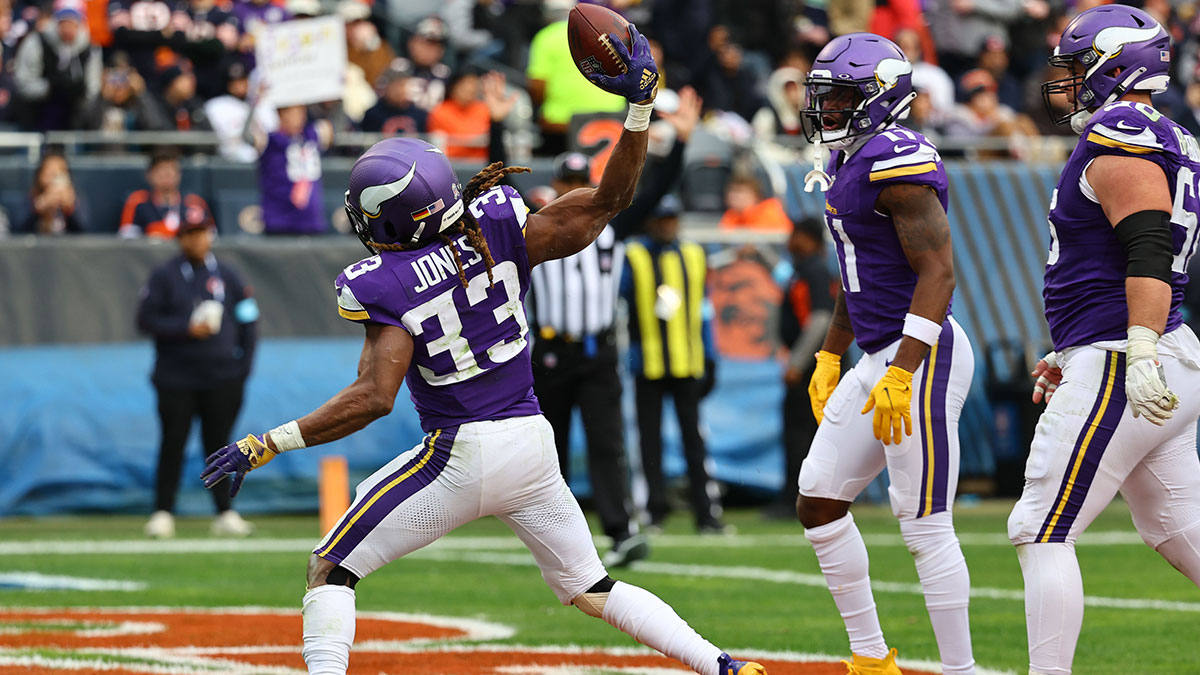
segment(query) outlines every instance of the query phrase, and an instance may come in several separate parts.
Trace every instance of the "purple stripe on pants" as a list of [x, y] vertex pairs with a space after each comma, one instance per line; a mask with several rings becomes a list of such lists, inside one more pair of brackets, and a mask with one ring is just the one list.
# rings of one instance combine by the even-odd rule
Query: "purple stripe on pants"
[[335, 563], [341, 563], [374, 529], [389, 514], [402, 503], [435, 480], [441, 474], [448, 462], [457, 432], [457, 427], [439, 430], [427, 437], [421, 450], [411, 460], [376, 484], [361, 501], [347, 512], [333, 529], [334, 535], [330, 542], [314, 551], [321, 557]]
[[[1086, 449], [1082, 448], [1082, 444], [1103, 400], [1105, 387], [1112, 367], [1111, 353], [1106, 353], [1105, 368], [1096, 402], [1086, 424], [1080, 433], [1067, 466], [1067, 470], [1051, 511], [1047, 518], [1037, 541], [1042, 541], [1064, 494], [1069, 490], [1062, 512], [1045, 542], [1064, 543], [1084, 503], [1097, 470], [1105, 451], [1125, 413], [1126, 401], [1124, 385], [1125, 377], [1125, 353], [1117, 353], [1113, 386], [1107, 405]], [[1071, 471], [1081, 450], [1085, 453], [1073, 483], [1071, 483]]]
[[931, 498], [931, 507], [924, 515], [931, 515], [945, 511], [948, 507], [950, 461], [949, 436], [947, 409], [947, 390], [953, 363], [954, 331], [948, 318], [939, 337], [937, 358], [932, 384], [933, 388], [930, 404], [932, 408], [931, 415], [934, 449], [933, 486]]

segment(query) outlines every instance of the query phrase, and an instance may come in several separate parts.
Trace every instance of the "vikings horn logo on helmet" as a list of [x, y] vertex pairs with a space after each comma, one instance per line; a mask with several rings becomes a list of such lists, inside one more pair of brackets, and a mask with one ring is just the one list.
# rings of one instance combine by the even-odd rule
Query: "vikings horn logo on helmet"
[[408, 187], [416, 172], [416, 163], [414, 162], [406, 175], [397, 180], [387, 184], [367, 187], [362, 190], [359, 199], [363, 212], [372, 219], [380, 216], [382, 203], [400, 194]]

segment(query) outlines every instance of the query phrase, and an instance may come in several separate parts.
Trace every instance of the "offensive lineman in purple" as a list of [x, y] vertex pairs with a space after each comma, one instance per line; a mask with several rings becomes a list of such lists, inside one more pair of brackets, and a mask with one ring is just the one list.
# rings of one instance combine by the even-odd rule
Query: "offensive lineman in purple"
[[[1118, 101], [1102, 108], [1091, 117], [1062, 172], [1052, 198], [1049, 219], [1051, 230], [1051, 248], [1046, 265], [1044, 293], [1045, 309], [1055, 350], [1103, 341], [1125, 339], [1129, 320], [1126, 286], [1127, 253], [1107, 219], [1094, 191], [1086, 192], [1084, 174], [1100, 156], [1137, 158], [1155, 163], [1165, 175], [1172, 199], [1181, 213], [1194, 214], [1200, 211], [1194, 184], [1196, 175], [1200, 173], [1200, 148], [1191, 133], [1144, 102]], [[1171, 299], [1163, 333], [1172, 332], [1183, 323], [1181, 308], [1188, 279], [1187, 264], [1196, 249], [1197, 226], [1182, 218], [1169, 223], [1173, 259], [1170, 274]]]
[[[1049, 61], [1068, 75], [1042, 84], [1046, 106], [1056, 124], [1068, 123], [1081, 136], [1052, 195], [1049, 215], [1050, 243], [1045, 272], [1044, 303], [1054, 347], [1035, 367], [1034, 403], [1046, 402], [1031, 444], [1023, 491], [1008, 520], [1008, 535], [1016, 549], [1024, 580], [1030, 673], [1070, 675], [1082, 625], [1085, 595], [1074, 543], [1119, 492], [1143, 541], [1194, 583], [1200, 586], [1200, 461], [1196, 453], [1196, 426], [1200, 411], [1200, 342], [1180, 316], [1187, 266], [1196, 248], [1199, 208], [1196, 180], [1200, 167], [1200, 150], [1194, 137], [1152, 108], [1152, 94], [1165, 92], [1170, 82], [1171, 40], [1169, 32], [1144, 10], [1114, 3], [1087, 9], [1067, 24]], [[1065, 115], [1055, 111], [1064, 101], [1071, 107]]]

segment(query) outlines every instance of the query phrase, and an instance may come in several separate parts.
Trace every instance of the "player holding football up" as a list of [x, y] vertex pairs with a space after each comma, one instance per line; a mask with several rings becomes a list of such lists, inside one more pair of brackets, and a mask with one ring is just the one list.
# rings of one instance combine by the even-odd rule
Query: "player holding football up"
[[1030, 673], [1069, 674], [1082, 622], [1084, 594], [1073, 542], [1120, 490], [1143, 539], [1192, 581], [1200, 585], [1200, 464], [1196, 450], [1196, 424], [1200, 409], [1200, 343], [1180, 316], [1188, 262], [1195, 251], [1198, 227], [1197, 175], [1200, 171], [1200, 147], [1189, 133], [1151, 107], [1151, 94], [1167, 90], [1171, 51], [1169, 35], [1148, 13], [1127, 6], [1107, 5], [1081, 12], [1065, 29], [1049, 63], [1068, 69], [1070, 76], [1043, 84], [1048, 110], [1053, 96], [1071, 96], [1073, 111], [1054, 121], [1069, 124], [1082, 136], [1063, 170], [1049, 207], [1050, 245], [1045, 271], [1045, 310], [1055, 351], [1038, 364], [1034, 400], [1049, 399], [1030, 448], [1023, 494], [1009, 518], [1008, 529], [1024, 574]]
[[[826, 196], [825, 218], [836, 245], [842, 281], [833, 317], [809, 387], [813, 411], [820, 425], [800, 473], [797, 511], [848, 632], [854, 661], [846, 663], [850, 673], [898, 675], [895, 654], [885, 643], [870, 586], [867, 551], [849, 509], [854, 498], [887, 466], [891, 503], [905, 541], [915, 560], [945, 674], [974, 673], [968, 614], [969, 575], [950, 516], [959, 467], [957, 422], [972, 379], [974, 358], [968, 338], [947, 311], [955, 284], [947, 207], [947, 178], [936, 148], [922, 135], [895, 125], [914, 97], [910, 62], [895, 44], [874, 34], [860, 33], [837, 37], [820, 50], [807, 79], [808, 104], [803, 113], [808, 137], [834, 149], [826, 169], [834, 178]], [[853, 341], [866, 353], [839, 383], [841, 356]]]
[[581, 251], [631, 200], [645, 159], [649, 119], [658, 77], [647, 41], [631, 27], [632, 55], [615, 36], [612, 42], [629, 71], [617, 77], [593, 76], [593, 81], [631, 101], [625, 127], [598, 187], [574, 190], [531, 215], [513, 188], [494, 187], [504, 174], [525, 169], [490, 166], [461, 187], [444, 153], [423, 141], [390, 138], [375, 145], [354, 164], [345, 206], [355, 229], [373, 255], [347, 268], [336, 282], [340, 315], [365, 325], [366, 337], [356, 381], [314, 412], [261, 435], [252, 435], [211, 455], [204, 475], [209, 486], [231, 474], [235, 492], [246, 474], [282, 452], [342, 439], [389, 412], [402, 382], [406, 380], [427, 437], [358, 485], [355, 502], [311, 555], [303, 607], [303, 656], [310, 673], [345, 674], [355, 631], [355, 583], [387, 563], [431, 543], [461, 524], [493, 514], [510, 526], [530, 550], [545, 579], [563, 604], [572, 604], [705, 675], [763, 675], [762, 666], [734, 660], [697, 634], [661, 599], [638, 587], [611, 580], [599, 559], [583, 514], [559, 472], [552, 428], [540, 412], [534, 392], [524, 307], [531, 266]]

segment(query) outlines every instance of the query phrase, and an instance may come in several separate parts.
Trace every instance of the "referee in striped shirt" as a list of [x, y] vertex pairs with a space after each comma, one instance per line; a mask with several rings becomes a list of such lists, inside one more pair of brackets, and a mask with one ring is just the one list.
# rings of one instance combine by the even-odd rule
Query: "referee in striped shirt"
[[[579, 406], [587, 442], [587, 459], [595, 506], [606, 535], [613, 540], [613, 549], [603, 557], [607, 567], [621, 567], [649, 555], [649, 544], [632, 523], [621, 402], [622, 389], [614, 325], [624, 252], [623, 238], [640, 230], [654, 207], [677, 181], [682, 170], [684, 147], [699, 117], [701, 101], [690, 88], [683, 89], [677, 110], [658, 114], [674, 128], [675, 138], [671, 152], [660, 162], [647, 169], [632, 205], [616, 217], [590, 246], [570, 257], [545, 262], [532, 271], [531, 301], [526, 302], [535, 339], [533, 351], [534, 387], [544, 414], [553, 426], [562, 474], [569, 480], [569, 436], [572, 409]], [[552, 189], [560, 195], [577, 188], [591, 186], [590, 158], [580, 153], [566, 153], [556, 158]]]

